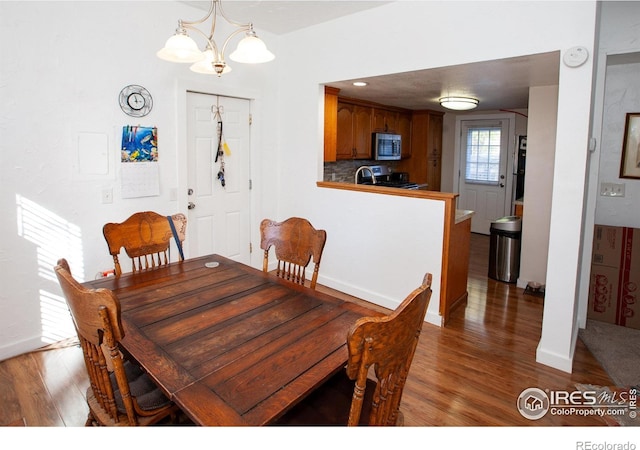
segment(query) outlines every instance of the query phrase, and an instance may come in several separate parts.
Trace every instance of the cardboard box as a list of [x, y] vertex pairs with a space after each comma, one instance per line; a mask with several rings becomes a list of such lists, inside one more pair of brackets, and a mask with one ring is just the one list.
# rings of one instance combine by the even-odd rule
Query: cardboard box
[[640, 329], [640, 229], [596, 225], [594, 232], [593, 251], [591, 268], [590, 287], [587, 318], [633, 328]]

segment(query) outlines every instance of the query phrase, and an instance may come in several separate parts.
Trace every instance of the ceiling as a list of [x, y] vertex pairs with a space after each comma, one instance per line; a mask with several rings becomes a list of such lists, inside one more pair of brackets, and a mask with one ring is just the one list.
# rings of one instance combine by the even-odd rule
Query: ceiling
[[[556, 51], [548, 53], [438, 68], [333, 82], [327, 85], [341, 89], [340, 95], [368, 100], [387, 105], [413, 109], [428, 109], [446, 111], [438, 103], [439, 98], [448, 95], [473, 97], [479, 100], [479, 107], [475, 110], [524, 109], [528, 107], [528, 93], [531, 86], [558, 85], [560, 53]], [[234, 20], [251, 20], [255, 25], [257, 31], [263, 30], [280, 35], [337, 18], [380, 6], [390, 2], [386, 1], [349, 1], [335, 0], [313, 1], [255, 1], [247, 0], [237, 1], [225, 0], [222, 5], [227, 16]], [[184, 1], [206, 12], [210, 3], [206, 1]], [[353, 87], [352, 81], [367, 81], [367, 87]], [[188, 20], [193, 18], [183, 17]]]
[[[328, 83], [328, 85], [341, 89], [340, 96], [357, 98], [374, 101], [382, 104], [410, 109], [428, 109], [446, 111], [439, 104], [438, 99], [444, 96], [468, 96], [479, 100], [478, 110], [523, 109], [528, 108], [529, 87], [557, 85], [559, 70], [559, 52], [548, 53], [438, 68]], [[364, 81], [369, 84], [364, 87], [353, 87], [353, 81]]]
[[[243, 22], [251, 21], [254, 25], [258, 34], [262, 30], [279, 35], [287, 33], [358, 12], [390, 3], [390, 1], [375, 1], [323, 0], [318, 1], [306, 0], [289, 1], [253, 0], [225, 0], [221, 3], [226, 15], [234, 21]], [[210, 8], [210, 1], [184, 1], [182, 2], [206, 11]]]

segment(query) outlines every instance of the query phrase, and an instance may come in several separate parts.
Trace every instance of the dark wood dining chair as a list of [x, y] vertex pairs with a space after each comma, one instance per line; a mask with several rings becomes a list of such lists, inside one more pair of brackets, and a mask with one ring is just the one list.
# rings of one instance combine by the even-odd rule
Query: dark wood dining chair
[[314, 266], [313, 273], [310, 283], [312, 290], [316, 287], [321, 258], [325, 244], [327, 235], [325, 230], [316, 230], [307, 219], [293, 217], [281, 222], [265, 219], [261, 223], [260, 227], [261, 237], [261, 247], [264, 251], [263, 266], [263, 271], [268, 274], [269, 256], [270, 247], [274, 246], [277, 261], [276, 276], [304, 286], [306, 279], [305, 271], [313, 258]]
[[89, 414], [85, 425], [120, 426], [150, 425], [165, 420], [175, 420], [177, 408], [153, 382], [145, 372], [134, 362], [124, 358], [118, 343], [125, 336], [121, 321], [120, 303], [112, 291], [105, 289], [86, 289], [73, 278], [66, 260], [60, 259], [54, 269], [69, 308], [82, 350], [90, 383], [86, 393], [86, 398], [89, 408]]
[[347, 425], [351, 426], [358, 425], [391, 426], [403, 424], [403, 417], [399, 409], [406, 380], [418, 342], [427, 308], [430, 300], [432, 275], [427, 272], [420, 287], [414, 290], [390, 315], [382, 317], [364, 317], [356, 321], [348, 334], [347, 340], [349, 356], [346, 369], [339, 372], [280, 418], [276, 425]]
[[122, 269], [119, 260], [119, 255], [122, 247], [131, 259], [133, 272], [169, 264], [169, 248], [171, 239], [173, 236], [179, 251], [179, 259], [184, 260], [182, 246], [186, 236], [186, 228], [187, 220], [185, 215], [181, 213], [170, 216], [171, 220], [166, 217], [151, 211], [134, 213], [122, 223], [108, 223], [103, 226], [103, 233], [114, 262], [116, 276], [121, 275]]

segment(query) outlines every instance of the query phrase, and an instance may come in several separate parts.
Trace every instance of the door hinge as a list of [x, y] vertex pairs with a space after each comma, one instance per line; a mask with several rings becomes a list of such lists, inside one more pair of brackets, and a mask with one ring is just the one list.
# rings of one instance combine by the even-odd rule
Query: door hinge
[[249, 122], [249, 125], [252, 125], [252, 114], [249, 114], [249, 119], [248, 117], [249, 121], [248, 119]]
[[252, 179], [249, 179], [249, 190], [252, 190]]
[[252, 244], [250, 241], [249, 246], [249, 251], [251, 254], [253, 250], [252, 248]]

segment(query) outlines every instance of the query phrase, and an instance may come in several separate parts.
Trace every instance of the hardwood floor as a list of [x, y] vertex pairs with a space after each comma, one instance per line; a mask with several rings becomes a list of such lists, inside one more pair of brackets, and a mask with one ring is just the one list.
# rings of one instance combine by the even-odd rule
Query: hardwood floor
[[[554, 426], [558, 425], [589, 426], [605, 426], [604, 420], [596, 416], [556, 416], [548, 414], [535, 422], [525, 418], [516, 409], [517, 398], [524, 389], [534, 387], [544, 390], [575, 390], [575, 383], [614, 385], [606, 373], [582, 343], [578, 339], [572, 375], [535, 362], [536, 349], [540, 337], [543, 298], [527, 295], [514, 285], [498, 282], [487, 278], [489, 236], [472, 235], [468, 302], [453, 311], [448, 326], [441, 328], [425, 323], [403, 396], [402, 409], [406, 426]], [[28, 426], [83, 426], [88, 412], [84, 397], [88, 383], [79, 347], [61, 347], [54, 349], [30, 353], [0, 362], [0, 424], [24, 423]]]

